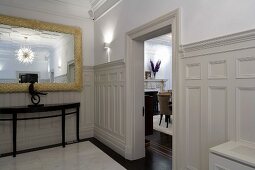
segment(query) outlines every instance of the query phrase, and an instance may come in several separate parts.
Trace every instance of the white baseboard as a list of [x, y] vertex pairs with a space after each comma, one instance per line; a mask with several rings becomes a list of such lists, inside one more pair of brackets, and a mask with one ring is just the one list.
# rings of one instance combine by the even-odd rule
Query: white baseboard
[[106, 145], [119, 154], [124, 157], [125, 157], [125, 141], [119, 138], [115, 135], [99, 127], [95, 127], [94, 130], [94, 137]]

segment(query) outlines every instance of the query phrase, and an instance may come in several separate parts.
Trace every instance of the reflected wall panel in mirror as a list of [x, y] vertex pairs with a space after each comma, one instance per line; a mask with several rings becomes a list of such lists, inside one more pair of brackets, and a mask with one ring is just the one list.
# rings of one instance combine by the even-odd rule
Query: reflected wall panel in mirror
[[31, 81], [37, 82], [35, 87], [39, 90], [46, 91], [63, 91], [80, 90], [82, 86], [82, 52], [81, 32], [79, 28], [75, 27], [38, 21], [0, 15], [0, 92], [22, 92], [27, 91], [28, 86]]

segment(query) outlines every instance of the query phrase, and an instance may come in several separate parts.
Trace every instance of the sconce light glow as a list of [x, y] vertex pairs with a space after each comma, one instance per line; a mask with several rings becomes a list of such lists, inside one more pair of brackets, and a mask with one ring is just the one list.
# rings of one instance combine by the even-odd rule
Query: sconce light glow
[[104, 31], [104, 48], [106, 51], [107, 62], [110, 62], [110, 54], [111, 48], [110, 50], [110, 45], [113, 40], [113, 34], [114, 30], [113, 32], [114, 29], [110, 28], [111, 29], [106, 29], [106, 31]]
[[48, 73], [50, 73], [50, 63], [48, 63]]
[[108, 43], [104, 43], [104, 48], [106, 51], [107, 58], [107, 62], [110, 62], [110, 44]]
[[107, 31], [104, 36], [104, 42], [108, 44], [110, 44], [112, 42], [113, 38], [113, 31]]
[[60, 59], [58, 62], [58, 68], [61, 69], [62, 63]]
[[3, 70], [3, 66], [4, 65], [0, 64], [0, 71]]

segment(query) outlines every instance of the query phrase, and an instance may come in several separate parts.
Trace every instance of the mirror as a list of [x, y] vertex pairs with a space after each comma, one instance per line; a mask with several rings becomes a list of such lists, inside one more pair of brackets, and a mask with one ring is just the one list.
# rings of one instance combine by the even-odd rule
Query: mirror
[[12, 17], [4, 16], [0, 16], [0, 92], [22, 92], [27, 91], [29, 82], [33, 81], [38, 82], [34, 85], [36, 89], [42, 91], [57, 91], [76, 90], [80, 90], [82, 85], [82, 65], [81, 32], [79, 28], [75, 27], [38, 21]]

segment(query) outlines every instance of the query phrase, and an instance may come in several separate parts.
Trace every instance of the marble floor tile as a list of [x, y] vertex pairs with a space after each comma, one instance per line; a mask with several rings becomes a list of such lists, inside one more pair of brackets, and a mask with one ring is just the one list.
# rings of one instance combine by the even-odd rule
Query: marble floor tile
[[68, 145], [64, 148], [60, 147], [43, 150], [16, 155], [18, 156], [16, 158], [8, 157], [0, 158], [0, 169], [3, 170], [125, 170], [125, 168], [123, 167], [102, 151], [89, 141], [78, 143], [76, 144]]

